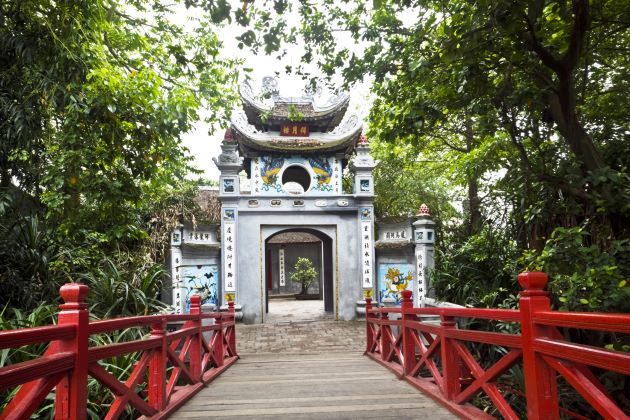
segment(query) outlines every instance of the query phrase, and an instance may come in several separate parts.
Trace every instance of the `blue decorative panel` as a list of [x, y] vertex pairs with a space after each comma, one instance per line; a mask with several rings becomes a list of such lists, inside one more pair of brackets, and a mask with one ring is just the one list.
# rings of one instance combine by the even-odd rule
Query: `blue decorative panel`
[[342, 188], [342, 167], [341, 160], [333, 156], [311, 156], [292, 155], [284, 157], [263, 156], [252, 159], [252, 194], [275, 195], [287, 193], [284, 189], [282, 183], [282, 178], [285, 170], [292, 165], [298, 165], [307, 171], [311, 179], [310, 186], [304, 194], [317, 196], [341, 194]]
[[380, 263], [378, 269], [378, 281], [379, 301], [381, 302], [386, 298], [395, 298], [396, 304], [400, 304], [402, 300], [402, 296], [401, 292], [404, 290], [413, 290], [413, 278], [412, 273], [414, 269], [413, 264], [401, 263]]
[[201, 297], [201, 304], [218, 304], [218, 282], [219, 278], [217, 265], [198, 265], [194, 266], [181, 266], [183, 284], [186, 289], [185, 312], [188, 313], [190, 308], [190, 296], [197, 292]]

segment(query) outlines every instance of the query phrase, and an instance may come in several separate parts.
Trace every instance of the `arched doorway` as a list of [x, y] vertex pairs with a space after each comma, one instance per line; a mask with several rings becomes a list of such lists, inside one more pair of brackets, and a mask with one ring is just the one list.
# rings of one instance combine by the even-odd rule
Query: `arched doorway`
[[[286, 321], [305, 319], [315, 312], [332, 315], [334, 311], [333, 272], [333, 240], [327, 235], [320, 231], [310, 228], [290, 228], [276, 232], [265, 240], [265, 280], [264, 284], [265, 294], [265, 311], [266, 315], [271, 313], [270, 319], [277, 319], [280, 311], [288, 311], [281, 318]], [[291, 281], [290, 276], [298, 257], [305, 257], [312, 261], [318, 275], [316, 282], [309, 288], [308, 300], [296, 300], [295, 295], [300, 293], [301, 286]], [[300, 315], [300, 310], [306, 311]]]

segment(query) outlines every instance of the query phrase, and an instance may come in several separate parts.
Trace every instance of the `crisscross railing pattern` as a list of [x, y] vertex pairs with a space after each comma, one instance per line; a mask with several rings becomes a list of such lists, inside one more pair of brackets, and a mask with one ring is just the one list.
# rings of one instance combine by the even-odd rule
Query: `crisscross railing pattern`
[[[511, 404], [506, 394], [520, 394], [518, 390], [507, 388], [498, 380], [518, 364], [524, 374], [527, 417], [531, 419], [558, 419], [562, 413], [570, 417], [580, 417], [580, 413], [574, 413], [560, 407], [557, 379], [562, 378], [577, 391], [588, 404], [605, 419], [628, 419], [628, 413], [611, 397], [596, 374], [607, 370], [630, 376], [630, 354], [568, 342], [559, 328], [572, 328], [630, 334], [630, 314], [576, 313], [551, 311], [548, 293], [543, 290], [547, 282], [546, 273], [533, 272], [519, 274], [519, 282], [524, 289], [521, 293], [519, 310], [456, 308], [413, 308], [410, 291], [403, 291], [403, 301], [400, 308], [372, 308], [371, 299], [367, 299], [366, 334], [366, 354], [393, 371], [461, 416], [471, 418], [481, 418], [490, 416], [469, 403], [477, 394], [484, 394], [504, 419], [517, 419], [526, 415]], [[458, 328], [459, 321], [469, 319], [496, 321], [517, 325], [520, 333], [483, 331]], [[488, 362], [480, 349], [490, 349], [502, 355]], [[437, 323], [427, 318], [440, 319]]]
[[[65, 303], [60, 306], [57, 325], [0, 332], [0, 349], [15, 348], [26, 345], [51, 342], [43, 356], [29, 361], [0, 368], [0, 391], [19, 387], [18, 391], [0, 415], [0, 419], [26, 419], [36, 410], [51, 391], [55, 389], [55, 419], [84, 419], [87, 414], [87, 386], [88, 376], [95, 379], [110, 390], [114, 397], [105, 418], [117, 419], [131, 406], [142, 415], [153, 418], [165, 418], [237, 360], [234, 308], [230, 301], [228, 313], [201, 313], [200, 296], [192, 296], [190, 315], [156, 315], [121, 318], [90, 322], [86, 302], [89, 287], [79, 284], [66, 284], [59, 290]], [[150, 327], [149, 335], [139, 340], [98, 346], [88, 346], [90, 336], [134, 327]], [[126, 380], [122, 382], [99, 362], [131, 353], [139, 353], [138, 358]], [[167, 323], [183, 322], [182, 328], [173, 332], [166, 332]], [[203, 325], [204, 318], [215, 321], [210, 325]], [[204, 339], [204, 333], [211, 335], [209, 340]]]

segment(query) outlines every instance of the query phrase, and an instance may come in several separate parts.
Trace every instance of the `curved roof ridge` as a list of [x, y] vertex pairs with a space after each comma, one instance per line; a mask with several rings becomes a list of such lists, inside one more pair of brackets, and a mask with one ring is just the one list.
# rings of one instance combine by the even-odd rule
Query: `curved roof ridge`
[[241, 98], [246, 106], [253, 108], [260, 113], [270, 113], [272, 114], [277, 105], [285, 104], [308, 105], [312, 105], [312, 115], [306, 115], [305, 118], [314, 117], [322, 117], [340, 111], [345, 111], [350, 99], [350, 94], [346, 91], [330, 97], [322, 103], [316, 100], [316, 96], [312, 95], [307, 95], [299, 97], [285, 97], [277, 95], [271, 96], [265, 101], [262, 94], [256, 94], [249, 81], [243, 81], [239, 87], [239, 91]]

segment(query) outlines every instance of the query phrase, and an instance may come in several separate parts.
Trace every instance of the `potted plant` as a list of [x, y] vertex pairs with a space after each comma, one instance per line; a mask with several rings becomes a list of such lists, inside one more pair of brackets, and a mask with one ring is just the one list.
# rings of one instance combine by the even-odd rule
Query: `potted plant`
[[318, 274], [313, 265], [310, 259], [301, 257], [299, 257], [296, 263], [293, 268], [294, 271], [291, 273], [290, 277], [292, 281], [301, 284], [301, 291], [299, 295], [295, 295], [299, 300], [301, 296], [303, 298], [307, 295], [308, 289], [315, 280]]

